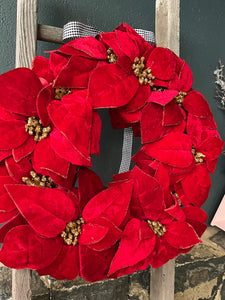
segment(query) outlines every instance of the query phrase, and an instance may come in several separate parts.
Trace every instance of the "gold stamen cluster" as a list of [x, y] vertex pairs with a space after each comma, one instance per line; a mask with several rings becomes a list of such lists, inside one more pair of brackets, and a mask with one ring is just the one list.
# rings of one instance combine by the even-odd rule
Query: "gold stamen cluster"
[[179, 93], [174, 99], [177, 105], [182, 106], [182, 101], [183, 103], [184, 98], [187, 94], [188, 93], [184, 92], [180, 91]]
[[65, 230], [61, 233], [61, 237], [63, 238], [65, 244], [70, 245], [71, 245], [75, 246], [78, 242], [78, 237], [81, 232], [82, 228], [81, 227], [83, 223], [84, 225], [84, 220], [81, 216], [80, 218], [74, 221], [67, 223]]
[[155, 79], [155, 75], [154, 77], [151, 73], [151, 69], [148, 67], [146, 70], [145, 67], [144, 62], [145, 58], [143, 57], [142, 56], [140, 60], [137, 56], [134, 60], [134, 65], [133, 63], [132, 68], [134, 71], [135, 76], [139, 79], [139, 81], [140, 85], [147, 84], [149, 84], [151, 87], [155, 84], [151, 81]]
[[116, 55], [111, 48], [108, 48], [107, 51], [107, 58], [109, 63], [115, 63], [117, 59], [117, 56]]
[[192, 150], [191, 151], [194, 156], [196, 163], [202, 163], [204, 160], [205, 156], [204, 154], [200, 152], [196, 152], [196, 148], [195, 150], [194, 146], [192, 146]]
[[42, 124], [40, 119], [36, 117], [29, 117], [25, 126], [25, 131], [28, 132], [29, 135], [33, 135], [34, 136], [34, 140], [38, 142], [39, 141], [42, 139], [47, 138], [48, 135], [51, 130], [51, 128], [50, 126], [44, 127]]
[[177, 200], [178, 203], [181, 207], [182, 204], [178, 194], [174, 191], [170, 193], [173, 194]]
[[164, 87], [154, 86], [152, 89], [152, 91], [157, 91], [161, 92], [166, 90], [166, 88]]
[[53, 188], [54, 186], [54, 184], [52, 180], [49, 176], [40, 175], [34, 171], [30, 171], [31, 178], [26, 177], [22, 177], [22, 181], [26, 184], [32, 186], [40, 186], [44, 187]]
[[71, 94], [71, 90], [68, 88], [55, 88], [54, 90], [54, 94], [55, 100], [61, 100], [63, 96], [70, 94]]
[[147, 222], [149, 226], [153, 231], [156, 234], [161, 237], [162, 236], [163, 236], [166, 231], [166, 229], [165, 225], [163, 225], [158, 221], [153, 221], [147, 220]]

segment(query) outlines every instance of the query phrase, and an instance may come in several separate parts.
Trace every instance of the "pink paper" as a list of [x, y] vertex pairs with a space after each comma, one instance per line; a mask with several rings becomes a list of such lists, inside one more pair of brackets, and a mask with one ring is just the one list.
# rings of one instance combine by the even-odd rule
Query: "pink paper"
[[212, 226], [216, 226], [220, 228], [225, 231], [225, 194], [214, 216], [211, 223]]

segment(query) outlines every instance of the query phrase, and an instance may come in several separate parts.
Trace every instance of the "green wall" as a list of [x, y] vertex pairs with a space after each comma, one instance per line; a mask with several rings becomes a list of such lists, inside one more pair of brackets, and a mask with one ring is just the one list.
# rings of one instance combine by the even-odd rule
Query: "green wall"
[[[207, 99], [215, 117], [221, 137], [225, 140], [225, 112], [218, 108], [218, 102], [214, 99], [215, 91], [215, 83], [213, 72], [217, 65], [219, 57], [225, 62], [225, 38], [224, 34], [225, 24], [225, 0], [181, 0], [181, 57], [187, 61], [193, 71], [194, 79], [194, 88], [202, 92]], [[154, 24], [155, 0], [116, 0], [112, 1], [106, 0], [39, 0], [39, 23], [61, 27], [69, 21], [76, 20], [95, 26], [104, 31], [110, 31], [122, 22], [126, 22], [133, 27], [154, 30]], [[107, 112], [102, 112], [101, 115], [103, 122], [101, 145], [101, 158], [94, 158], [94, 167], [98, 174], [103, 178], [105, 183], [111, 180], [111, 175], [118, 171], [121, 154], [122, 140], [122, 131], [118, 131], [112, 130]], [[14, 68], [15, 39], [16, 17], [16, 0], [0, 0], [0, 74]], [[215, 173], [212, 177], [212, 186], [208, 200], [204, 205], [204, 208], [208, 214], [210, 221], [225, 192], [225, 156], [220, 156]], [[38, 42], [38, 54], [42, 55], [44, 50], [57, 49], [57, 45], [50, 44], [43, 42]], [[135, 142], [135, 151], [138, 146], [138, 139]]]

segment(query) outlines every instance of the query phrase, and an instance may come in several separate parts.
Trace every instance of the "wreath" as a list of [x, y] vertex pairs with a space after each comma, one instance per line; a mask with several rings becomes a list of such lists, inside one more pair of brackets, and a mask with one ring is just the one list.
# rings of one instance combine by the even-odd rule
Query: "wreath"
[[[205, 229], [206, 214], [200, 207], [207, 198], [211, 183], [209, 173], [213, 173], [224, 143], [220, 138], [208, 103], [200, 93], [192, 89], [193, 76], [188, 65], [171, 51], [148, 43], [130, 27], [123, 23], [112, 32], [99, 34], [95, 37], [85, 37], [74, 40], [51, 52], [49, 59], [39, 56], [35, 57], [31, 69], [17, 68], [0, 76], [1, 93], [0, 104], [0, 222], [5, 223], [0, 229], [0, 241], [3, 245], [0, 252], [0, 261], [6, 266], [17, 269], [28, 268], [36, 270], [41, 275], [50, 275], [57, 279], [73, 279], [79, 275], [89, 281], [113, 278], [139, 270], [143, 270], [150, 265], [156, 269], [180, 253], [188, 252], [199, 240]], [[132, 127], [134, 136], [141, 136], [142, 147], [132, 158], [135, 165], [132, 170], [114, 175], [111, 183], [105, 189], [100, 178], [90, 168], [92, 164], [91, 155], [99, 155], [99, 142], [101, 130], [101, 121], [97, 109], [108, 108], [113, 129]]]

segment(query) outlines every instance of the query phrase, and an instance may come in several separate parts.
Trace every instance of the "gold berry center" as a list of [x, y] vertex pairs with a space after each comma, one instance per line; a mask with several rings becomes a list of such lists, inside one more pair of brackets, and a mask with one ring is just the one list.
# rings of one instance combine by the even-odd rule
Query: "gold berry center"
[[25, 131], [28, 132], [29, 135], [33, 135], [34, 136], [34, 140], [38, 142], [39, 141], [42, 139], [47, 138], [49, 133], [50, 133], [51, 129], [50, 125], [46, 127], [43, 126], [40, 119], [36, 117], [29, 117], [25, 126]]
[[48, 176], [41, 175], [37, 173], [34, 171], [30, 171], [31, 178], [26, 177], [22, 177], [22, 181], [27, 185], [34, 186], [38, 186], [52, 188], [55, 186], [51, 178]]
[[116, 55], [111, 48], [108, 48], [107, 51], [107, 58], [109, 63], [115, 63], [117, 59], [117, 56]]
[[162, 224], [158, 221], [153, 221], [147, 220], [147, 222], [149, 226], [153, 231], [156, 235], [160, 236], [160, 237], [164, 235], [166, 231], [166, 229], [165, 225]]
[[205, 156], [204, 154], [200, 152], [196, 152], [196, 148], [195, 150], [194, 146], [192, 146], [192, 150], [191, 151], [195, 159], [196, 163], [203, 163]]
[[71, 94], [71, 90], [68, 88], [55, 88], [54, 90], [54, 94], [55, 100], [61, 100], [63, 96], [70, 94]]
[[182, 106], [182, 101], [183, 103], [184, 98], [187, 94], [188, 93], [184, 92], [180, 91], [179, 93], [174, 99], [177, 105]]
[[144, 61], [146, 59], [143, 57], [140, 58], [136, 57], [132, 66], [133, 72], [134, 70], [134, 75], [138, 78], [140, 85], [147, 84], [149, 84], [151, 87], [155, 84], [151, 81], [155, 79], [155, 76], [152, 75], [151, 70], [149, 67], [146, 70], [145, 67]]
[[178, 194], [174, 191], [170, 193], [173, 194], [175, 198], [176, 198], [179, 205], [180, 205], [181, 207], [182, 203], [180, 199]]
[[80, 234], [82, 230], [82, 225], [84, 224], [84, 220], [81, 216], [80, 218], [74, 221], [67, 223], [66, 227], [62, 233], [61, 232], [61, 236], [63, 239], [65, 244], [67, 245], [71, 245], [75, 246], [78, 242], [78, 237]]

